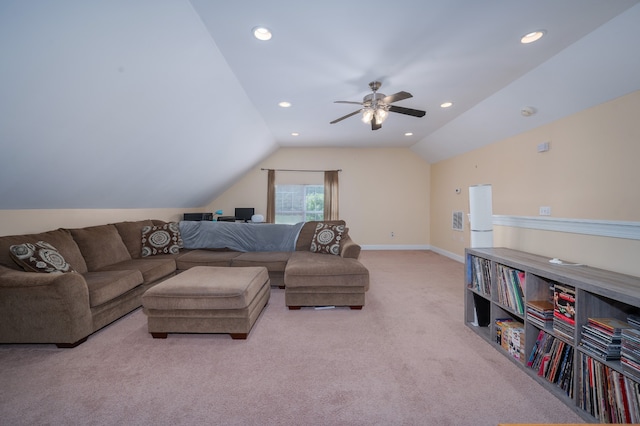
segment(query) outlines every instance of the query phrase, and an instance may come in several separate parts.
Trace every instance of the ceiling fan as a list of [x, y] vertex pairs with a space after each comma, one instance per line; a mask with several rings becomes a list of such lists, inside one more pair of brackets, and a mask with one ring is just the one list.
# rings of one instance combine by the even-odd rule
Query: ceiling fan
[[330, 124], [336, 123], [359, 113], [362, 112], [362, 121], [366, 123], [371, 123], [372, 130], [377, 130], [382, 127], [382, 123], [387, 117], [389, 111], [417, 117], [422, 117], [427, 113], [424, 111], [391, 105], [392, 103], [413, 97], [410, 93], [403, 91], [387, 96], [381, 93], [376, 93], [381, 86], [381, 82], [374, 81], [369, 83], [372, 93], [365, 96], [362, 102], [342, 101], [335, 101], [335, 103], [342, 103], [362, 105], [362, 108], [330, 122]]

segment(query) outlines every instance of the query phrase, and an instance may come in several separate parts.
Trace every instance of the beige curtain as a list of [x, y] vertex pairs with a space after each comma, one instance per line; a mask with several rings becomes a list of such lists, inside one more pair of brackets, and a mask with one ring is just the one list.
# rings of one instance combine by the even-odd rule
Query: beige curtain
[[324, 220], [339, 220], [339, 189], [338, 180], [339, 171], [336, 170], [332, 171], [324, 171]]
[[268, 172], [267, 204], [266, 223], [275, 223], [275, 197], [276, 193], [275, 182], [275, 170], [269, 169]]

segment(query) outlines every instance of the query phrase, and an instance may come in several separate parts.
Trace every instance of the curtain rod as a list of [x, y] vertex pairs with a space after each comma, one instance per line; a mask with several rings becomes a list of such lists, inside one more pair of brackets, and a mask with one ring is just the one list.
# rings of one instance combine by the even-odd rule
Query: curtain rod
[[342, 169], [332, 170], [313, 170], [293, 169], [271, 169], [261, 168], [262, 171], [270, 170], [286, 172], [318, 172], [333, 171], [337, 171], [341, 173]]

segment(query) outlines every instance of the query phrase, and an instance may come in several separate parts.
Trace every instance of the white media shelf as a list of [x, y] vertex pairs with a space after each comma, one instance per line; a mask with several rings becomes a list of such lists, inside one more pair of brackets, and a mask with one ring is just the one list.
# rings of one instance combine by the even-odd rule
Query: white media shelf
[[[608, 408], [596, 407], [585, 401], [594, 399], [589, 383], [590, 376], [593, 384], [595, 373], [588, 377], [588, 367], [595, 365], [620, 378], [620, 382], [631, 386], [631, 395], [626, 391], [627, 404], [640, 403], [640, 374], [625, 368], [619, 360], [605, 361], [591, 355], [581, 344], [581, 330], [590, 318], [612, 318], [626, 322], [630, 314], [640, 316], [640, 278], [586, 266], [550, 263], [548, 258], [507, 248], [467, 248], [465, 252], [464, 319], [466, 325], [525, 371], [545, 388], [577, 412], [585, 421], [615, 423], [608, 418], [613, 415], [602, 411], [619, 410], [615, 415], [621, 416], [620, 411], [631, 410], [632, 406], [617, 407], [614, 400]], [[558, 323], [559, 330], [550, 323], [545, 326], [527, 317], [527, 302], [545, 300], [553, 303], [553, 289], [564, 288], [575, 290], [575, 302], [573, 316], [574, 328], [568, 331]], [[541, 330], [564, 351], [558, 365], [564, 379], [554, 383], [552, 379], [539, 375], [539, 369], [527, 365], [536, 346]], [[521, 345], [520, 354], [498, 343], [496, 320], [504, 319], [511, 324], [524, 325], [515, 333]], [[519, 296], [517, 290], [510, 298], [499, 286], [499, 271], [505, 270], [524, 281], [521, 287], [522, 300], [513, 300]]]

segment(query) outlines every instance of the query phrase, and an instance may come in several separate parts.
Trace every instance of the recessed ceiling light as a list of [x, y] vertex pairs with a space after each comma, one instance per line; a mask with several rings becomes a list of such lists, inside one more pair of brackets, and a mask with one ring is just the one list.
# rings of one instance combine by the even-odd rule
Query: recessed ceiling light
[[299, 133], [297, 132], [292, 132], [291, 135], [294, 136], [299, 136]]
[[278, 105], [283, 108], [287, 108], [291, 106], [291, 103], [286, 101], [283, 101], [278, 104]]
[[414, 134], [411, 132], [407, 132], [403, 134], [406, 136], [411, 136]]
[[267, 28], [263, 27], [254, 27], [252, 31], [255, 38], [262, 41], [266, 41], [271, 39], [272, 35], [271, 31]]
[[448, 108], [452, 106], [453, 104], [453, 102], [448, 101], [443, 103], [439, 106], [442, 108]]
[[546, 34], [546, 30], [538, 30], [529, 33], [522, 36], [520, 40], [522, 44], [527, 44], [532, 43], [540, 39]]

